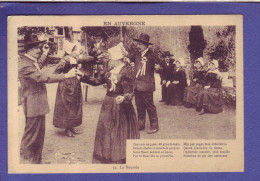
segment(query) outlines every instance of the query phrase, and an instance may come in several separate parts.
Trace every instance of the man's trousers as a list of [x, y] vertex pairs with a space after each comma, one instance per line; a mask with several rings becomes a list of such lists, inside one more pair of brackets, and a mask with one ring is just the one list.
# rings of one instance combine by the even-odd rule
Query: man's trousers
[[166, 101], [166, 99], [167, 89], [166, 84], [162, 84], [162, 90], [161, 88], [162, 93], [161, 91], [162, 95], [162, 100], [165, 101]]
[[154, 104], [153, 97], [153, 91], [149, 92], [146, 92], [135, 90], [135, 99], [137, 110], [138, 115], [138, 119], [139, 129], [144, 129], [145, 127], [146, 109], [150, 120], [150, 128], [153, 129], [157, 129], [159, 128], [158, 121], [157, 112], [156, 108]]
[[21, 163], [38, 164], [40, 164], [42, 159], [42, 153], [44, 141], [45, 131], [45, 115], [40, 115], [42, 116], [30, 117], [26, 117], [26, 121], [25, 125], [24, 134], [21, 142], [20, 153], [20, 159]]

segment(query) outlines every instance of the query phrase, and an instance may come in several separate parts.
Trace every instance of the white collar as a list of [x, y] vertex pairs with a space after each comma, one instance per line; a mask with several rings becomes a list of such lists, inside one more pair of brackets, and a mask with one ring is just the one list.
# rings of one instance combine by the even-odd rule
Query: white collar
[[144, 50], [141, 54], [143, 58], [144, 56], [147, 52], [149, 49], [148, 47], [146, 50]]
[[25, 54], [23, 55], [30, 59], [35, 61], [35, 63], [37, 63], [37, 59], [27, 54]]

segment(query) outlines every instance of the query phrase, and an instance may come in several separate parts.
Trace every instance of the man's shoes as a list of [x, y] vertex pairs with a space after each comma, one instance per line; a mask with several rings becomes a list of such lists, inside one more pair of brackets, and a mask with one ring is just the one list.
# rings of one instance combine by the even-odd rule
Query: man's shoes
[[165, 100], [161, 100], [158, 102], [165, 102]]
[[147, 132], [147, 134], [151, 134], [155, 133], [159, 131], [159, 129], [149, 129]]

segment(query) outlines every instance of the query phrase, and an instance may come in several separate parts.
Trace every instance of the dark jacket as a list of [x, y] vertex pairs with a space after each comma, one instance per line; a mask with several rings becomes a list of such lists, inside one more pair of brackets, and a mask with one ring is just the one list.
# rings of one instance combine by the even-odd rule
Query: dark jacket
[[215, 73], [209, 72], [208, 72], [205, 77], [205, 81], [204, 86], [210, 86], [210, 88], [221, 88], [221, 85], [222, 81], [219, 75]]
[[[157, 60], [154, 54], [151, 50], [148, 50], [144, 56], [145, 56], [147, 60], [146, 65], [146, 70], [145, 75], [140, 76], [136, 77], [135, 84], [135, 89], [139, 91], [149, 92], [154, 91], [155, 91], [155, 80], [154, 75], [155, 67], [155, 63], [157, 63]], [[136, 54], [134, 59], [135, 65], [135, 75], [137, 75], [138, 70], [142, 67], [142, 63], [141, 62], [142, 58], [141, 57], [141, 53], [137, 53], [139, 54]]]
[[181, 68], [181, 70], [180, 68], [177, 72], [176, 68], [173, 72], [173, 78], [169, 81], [173, 82], [174, 81], [179, 81], [179, 83], [177, 85], [181, 88], [179, 89], [183, 89], [183, 91], [186, 86], [187, 88], [187, 82], [185, 70]]
[[193, 78], [192, 85], [194, 85], [198, 84], [203, 85], [204, 83], [206, 72], [207, 71], [201, 70], [195, 70], [193, 74], [192, 80]]
[[173, 79], [173, 73], [175, 66], [171, 60], [169, 63], [169, 65], [167, 65], [167, 64], [165, 61], [161, 63], [162, 68], [161, 73], [161, 79], [167, 81], [169, 81]]
[[[96, 57], [101, 54], [105, 52], [106, 50], [107, 52], [107, 47], [105, 43], [103, 42], [101, 42], [99, 47], [95, 50], [94, 42], [92, 42], [92, 43], [89, 50], [89, 55], [92, 56]], [[100, 53], [97, 52], [100, 51]]]
[[21, 56], [18, 63], [18, 77], [20, 81], [21, 85], [21, 94], [24, 111], [26, 117], [33, 117], [46, 114], [49, 112], [49, 108], [46, 88], [45, 83], [52, 83], [61, 81], [65, 79], [65, 78], [64, 74], [55, 75], [51, 74], [47, 74], [42, 72], [36, 68], [34, 60], [32, 60], [25, 56]]

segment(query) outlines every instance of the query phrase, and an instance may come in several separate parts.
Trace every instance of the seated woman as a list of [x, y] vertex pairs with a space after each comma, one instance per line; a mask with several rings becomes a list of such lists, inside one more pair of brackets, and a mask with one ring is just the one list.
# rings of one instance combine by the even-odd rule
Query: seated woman
[[166, 104], [169, 105], [181, 105], [183, 104], [184, 90], [187, 86], [187, 82], [185, 70], [183, 69], [184, 65], [184, 60], [182, 59], [178, 59], [180, 60], [175, 61], [176, 67], [174, 71], [173, 72], [173, 76], [172, 80], [167, 82], [166, 87], [167, 87]]
[[87, 76], [82, 77], [81, 81], [95, 86], [100, 85], [106, 82], [107, 84], [107, 93], [101, 108], [96, 133], [93, 156], [93, 163], [126, 163], [126, 143], [127, 139], [139, 139], [140, 137], [138, 129], [137, 119], [135, 111], [131, 101], [133, 96], [134, 86], [134, 75], [132, 71], [132, 67], [126, 65], [123, 59], [117, 60], [110, 60], [118, 62], [113, 65], [117, 65], [113, 69], [108, 72], [105, 72], [100, 76], [96, 78], [91, 78]]
[[193, 74], [192, 79], [193, 80], [191, 85], [190, 86], [185, 88], [184, 95], [184, 106], [190, 108], [195, 106], [196, 101], [196, 97], [199, 92], [203, 89], [203, 83], [205, 76], [206, 72], [203, 68], [204, 64], [204, 60], [202, 58], [198, 58], [195, 62], [194, 66], [195, 68], [195, 70]]
[[223, 111], [222, 106], [222, 96], [221, 83], [222, 77], [218, 69], [218, 61], [216, 60], [212, 60], [209, 64], [210, 69], [207, 73], [205, 77], [205, 80], [204, 89], [198, 93], [198, 95], [196, 98], [196, 110], [200, 112], [200, 115], [205, 113], [206, 112], [214, 113], [218, 113]]

